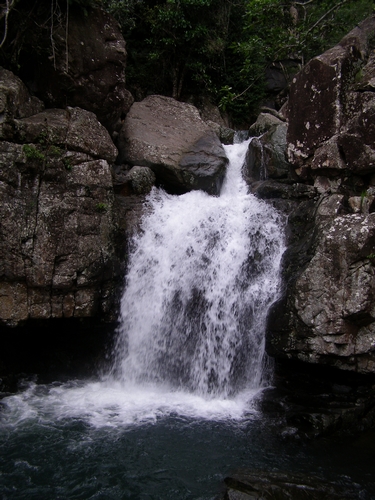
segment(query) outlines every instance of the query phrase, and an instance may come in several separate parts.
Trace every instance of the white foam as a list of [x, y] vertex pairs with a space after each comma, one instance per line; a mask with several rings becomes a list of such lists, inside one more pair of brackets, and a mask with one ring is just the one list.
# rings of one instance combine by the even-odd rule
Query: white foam
[[0, 416], [0, 422], [2, 426], [12, 427], [35, 422], [45, 425], [52, 425], [65, 420], [79, 419], [96, 428], [110, 427], [119, 428], [153, 423], [161, 419], [172, 415], [190, 419], [224, 421], [239, 421], [256, 415], [256, 411], [253, 407], [251, 401], [257, 391], [251, 391], [243, 392], [232, 399], [216, 398], [208, 399], [191, 393], [180, 391], [172, 391], [165, 387], [149, 384], [144, 384], [140, 386], [111, 381], [104, 382], [72, 382], [67, 384], [44, 386], [31, 385], [29, 389], [22, 393], [4, 398], [2, 402], [4, 406]]

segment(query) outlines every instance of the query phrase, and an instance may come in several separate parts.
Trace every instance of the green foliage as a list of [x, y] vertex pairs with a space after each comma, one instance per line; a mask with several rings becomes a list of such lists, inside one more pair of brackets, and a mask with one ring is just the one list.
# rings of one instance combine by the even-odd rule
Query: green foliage
[[117, 18], [122, 28], [128, 49], [127, 80], [128, 86], [138, 100], [150, 93], [159, 93], [185, 99], [192, 95], [208, 95], [238, 122], [247, 122], [256, 116], [258, 105], [266, 97], [265, 70], [274, 63], [286, 59], [293, 59], [302, 65], [311, 58], [338, 42], [341, 37], [372, 12], [372, 0], [299, 0], [199, 0], [102, 0], [102, 5]]
[[54, 145], [50, 145], [47, 150], [47, 152], [48, 156], [57, 157], [61, 157], [63, 153], [63, 150], [59, 147]]
[[[127, 40], [131, 32], [136, 26], [138, 15], [138, 11], [141, 11], [142, 9], [141, 5], [143, 4], [142, 0], [103, 0], [103, 6], [117, 19], [121, 26], [124, 35], [126, 40]], [[139, 18], [138, 22], [142, 22]]]
[[98, 203], [96, 206], [96, 211], [100, 213], [106, 212], [108, 209], [108, 205], [104, 203]]
[[373, 7], [372, 0], [358, 0], [354, 3], [347, 0], [315, 0], [295, 2], [291, 0], [247, 0], [243, 27], [244, 39], [232, 44], [231, 49], [241, 57], [242, 63], [241, 69], [237, 73], [237, 79], [231, 90], [232, 96], [229, 100], [227, 95], [221, 96], [221, 107], [236, 114], [238, 106], [250, 111], [257, 111], [256, 107], [265, 95], [265, 82], [264, 77], [266, 68], [277, 62], [292, 59], [299, 62], [301, 66], [311, 58], [321, 53], [336, 43], [359, 22], [372, 13]]
[[128, 55], [127, 72], [128, 86], [138, 99], [151, 92], [171, 95], [176, 98], [185, 98], [192, 94], [216, 95], [225, 83], [226, 61], [226, 53], [231, 37], [235, 32], [232, 16], [236, 16], [238, 25], [244, 12], [244, 4], [228, 0], [167, 0], [157, 1], [127, 0], [123, 2], [116, 0], [105, 0], [106, 7], [120, 21], [127, 44]]
[[71, 171], [73, 167], [73, 165], [70, 159], [68, 158], [63, 158], [63, 160], [62, 161], [64, 166], [66, 170]]
[[43, 145], [47, 143], [49, 138], [48, 137], [48, 131], [46, 130], [44, 130], [38, 135], [37, 140], [38, 143]]
[[23, 147], [23, 151], [27, 159], [27, 160], [32, 161], [44, 162], [45, 160], [45, 155], [33, 146], [31, 145], [25, 144]]

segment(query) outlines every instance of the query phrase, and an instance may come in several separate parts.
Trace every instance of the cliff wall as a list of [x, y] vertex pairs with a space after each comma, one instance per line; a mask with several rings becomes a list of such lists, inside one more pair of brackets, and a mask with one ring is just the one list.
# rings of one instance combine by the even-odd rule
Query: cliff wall
[[312, 363], [324, 364], [363, 373], [373, 373], [375, 369], [375, 310], [374, 306], [375, 288], [374, 258], [375, 240], [375, 66], [374, 49], [375, 17], [363, 21], [336, 46], [310, 61], [293, 80], [287, 108], [283, 110], [288, 122], [285, 153], [291, 167], [283, 180], [284, 198], [299, 185], [309, 186], [311, 197], [296, 204], [289, 215], [289, 247], [284, 258], [285, 288], [283, 298], [271, 311], [267, 340], [268, 353], [278, 358], [295, 359]]

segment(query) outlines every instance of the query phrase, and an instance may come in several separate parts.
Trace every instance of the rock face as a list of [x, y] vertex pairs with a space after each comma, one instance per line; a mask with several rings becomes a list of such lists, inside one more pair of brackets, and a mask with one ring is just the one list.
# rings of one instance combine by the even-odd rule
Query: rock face
[[308, 63], [293, 81], [288, 113], [289, 120], [288, 135], [288, 156], [291, 162], [297, 169], [297, 173], [311, 178], [328, 173], [337, 176], [344, 170], [349, 170], [350, 174], [364, 174], [373, 171], [375, 154], [374, 146], [375, 114], [374, 92], [375, 88], [374, 71], [373, 36], [375, 21], [372, 16], [351, 32], [336, 46]]
[[[2, 323], [13, 326], [30, 318], [43, 318], [98, 317], [110, 312], [113, 305], [116, 284], [116, 258], [113, 246], [113, 187], [109, 163], [115, 160], [117, 153], [107, 131], [98, 121], [94, 114], [79, 108], [51, 109], [33, 114], [41, 109], [41, 103], [30, 98], [22, 82], [9, 72], [2, 70], [0, 74], [0, 100], [3, 105], [0, 156], [1, 237], [0, 242], [0, 319]], [[12, 108], [12, 102], [20, 103], [18, 107]]]
[[176, 101], [170, 98], [159, 96], [150, 96], [141, 102], [134, 103], [130, 111], [127, 115], [119, 136], [119, 156], [121, 162], [139, 166], [146, 166], [152, 169], [156, 176], [156, 181], [174, 192], [184, 192], [196, 189], [202, 189], [212, 194], [218, 194], [224, 177], [227, 160], [224, 150], [214, 131], [203, 122], [197, 109], [192, 105]]
[[289, 98], [287, 144], [288, 157], [292, 167], [291, 177], [315, 186], [317, 198], [299, 205], [290, 216], [289, 237], [290, 244], [284, 259], [285, 292], [283, 299], [271, 310], [267, 339], [267, 350], [273, 356], [331, 365], [343, 369], [366, 373], [375, 373], [375, 278], [374, 259], [375, 239], [374, 188], [375, 176], [375, 95], [374, 90], [375, 60], [372, 49], [375, 18], [371, 17], [354, 29], [337, 46], [309, 62], [295, 78]]
[[[34, 46], [42, 47], [38, 54], [29, 50], [29, 44], [25, 42], [20, 49], [20, 75], [31, 89], [45, 102], [46, 106], [62, 108], [67, 106], [78, 107], [94, 112], [102, 124], [111, 132], [120, 127], [122, 118], [129, 109], [133, 101], [131, 94], [125, 89], [125, 73], [126, 55], [125, 42], [117, 22], [107, 13], [99, 9], [82, 9], [73, 5], [66, 14], [63, 9], [58, 18], [48, 19], [45, 24], [51, 26], [49, 30], [38, 27], [36, 22], [33, 28]], [[41, 24], [46, 14], [42, 2], [37, 8], [35, 14]], [[17, 19], [12, 17], [9, 21], [17, 26]], [[11, 16], [18, 14], [12, 12]]]
[[246, 170], [245, 174], [249, 180], [254, 181], [269, 179], [278, 179], [287, 178], [289, 173], [289, 166], [286, 156], [286, 145], [287, 123], [279, 118], [268, 113], [263, 112], [259, 116], [256, 123], [249, 129], [249, 134], [254, 137], [249, 145], [246, 161]]

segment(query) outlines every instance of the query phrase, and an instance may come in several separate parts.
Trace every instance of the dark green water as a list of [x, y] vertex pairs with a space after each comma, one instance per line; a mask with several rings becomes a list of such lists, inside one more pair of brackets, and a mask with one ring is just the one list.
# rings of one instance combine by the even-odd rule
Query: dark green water
[[358, 499], [375, 499], [375, 449], [373, 436], [368, 435], [354, 442], [320, 440], [313, 442], [286, 441], [270, 430], [262, 415], [254, 411], [249, 393], [231, 402], [217, 400], [207, 401], [187, 394], [157, 390], [153, 388], [129, 388], [107, 383], [72, 382], [47, 386], [32, 385], [19, 394], [2, 400], [0, 418], [0, 498], [37, 500], [64, 499], [214, 499], [220, 495], [223, 479], [237, 468], [310, 473], [330, 480], [340, 485], [348, 484], [358, 490]]

